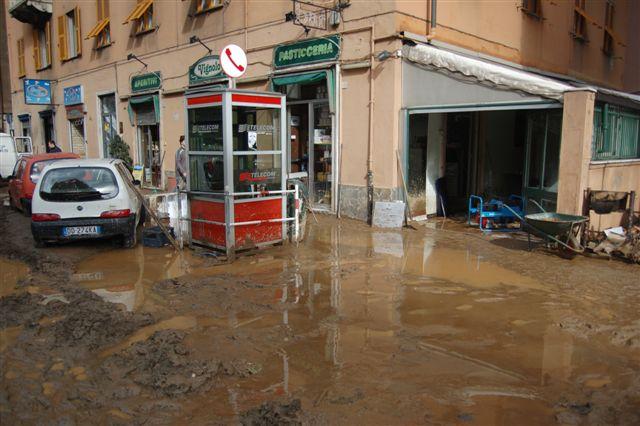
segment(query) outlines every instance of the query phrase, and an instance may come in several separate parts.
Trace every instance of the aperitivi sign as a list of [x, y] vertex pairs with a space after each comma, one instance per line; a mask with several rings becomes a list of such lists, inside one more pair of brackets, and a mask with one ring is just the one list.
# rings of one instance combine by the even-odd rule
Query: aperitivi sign
[[131, 79], [131, 91], [134, 93], [160, 89], [161, 85], [161, 77], [159, 72], [154, 72], [145, 74], [133, 76]]
[[329, 61], [339, 58], [340, 52], [341, 39], [339, 35], [333, 35], [325, 37], [312, 39], [290, 44], [277, 46], [274, 50], [274, 68], [282, 68], [299, 65]]

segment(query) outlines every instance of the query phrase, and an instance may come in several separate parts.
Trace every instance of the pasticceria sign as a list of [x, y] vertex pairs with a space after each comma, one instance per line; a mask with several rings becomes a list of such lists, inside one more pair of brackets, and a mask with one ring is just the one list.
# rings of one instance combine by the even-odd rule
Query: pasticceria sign
[[220, 64], [219, 55], [210, 55], [202, 58], [189, 67], [189, 85], [200, 84], [212, 80], [225, 77]]
[[334, 60], [338, 58], [340, 54], [340, 47], [341, 39], [339, 35], [334, 35], [325, 37], [307, 40], [290, 44], [277, 46], [274, 50], [274, 68], [283, 68], [293, 66]]
[[158, 90], [161, 86], [161, 77], [159, 72], [150, 73], [134, 76], [131, 79], [131, 91], [134, 93], [147, 91], [152, 90]]

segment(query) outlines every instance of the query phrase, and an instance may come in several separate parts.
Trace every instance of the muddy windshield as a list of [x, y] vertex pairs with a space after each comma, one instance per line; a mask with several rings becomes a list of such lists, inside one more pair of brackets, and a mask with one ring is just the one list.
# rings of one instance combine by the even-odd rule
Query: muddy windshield
[[40, 190], [40, 196], [47, 201], [75, 201], [82, 200], [87, 201], [109, 199], [115, 197], [118, 192], [118, 186], [114, 175], [108, 168], [94, 167], [75, 167], [73, 168], [63, 168], [51, 170], [45, 174]]

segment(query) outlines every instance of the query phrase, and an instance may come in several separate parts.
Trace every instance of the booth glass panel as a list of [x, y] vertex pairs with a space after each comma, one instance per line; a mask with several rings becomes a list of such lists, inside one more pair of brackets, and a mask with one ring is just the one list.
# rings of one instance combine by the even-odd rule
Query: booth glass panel
[[224, 192], [224, 176], [223, 155], [190, 155], [189, 160], [190, 181], [191, 185], [190, 190], [204, 192]]
[[193, 108], [188, 110], [188, 136], [189, 150], [201, 152], [206, 151], [223, 151], [222, 116], [222, 106], [211, 107]]
[[232, 125], [233, 133], [233, 147], [234, 151], [273, 151], [280, 150], [280, 110], [272, 108], [241, 106], [233, 106], [233, 121]]
[[236, 155], [233, 157], [234, 183], [234, 192], [257, 192], [265, 190], [274, 191], [281, 190], [282, 174], [282, 169], [281, 154], [267, 154], [263, 155]]

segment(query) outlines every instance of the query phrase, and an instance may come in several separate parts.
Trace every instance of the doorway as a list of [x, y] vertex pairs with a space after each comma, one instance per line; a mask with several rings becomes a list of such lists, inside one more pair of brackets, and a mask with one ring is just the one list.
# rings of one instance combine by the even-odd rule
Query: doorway
[[317, 211], [331, 212], [334, 208], [335, 189], [334, 138], [335, 115], [331, 108], [333, 96], [327, 82], [327, 71], [280, 77], [274, 80], [274, 85], [281, 92], [287, 95], [287, 107], [288, 133], [290, 144], [288, 151], [289, 159], [288, 169], [289, 177], [299, 179], [308, 187], [308, 196], [310, 207]]
[[49, 152], [49, 148], [48, 143], [50, 141], [55, 140], [55, 132], [54, 127], [53, 114], [51, 113], [46, 114], [46, 115], [41, 112], [42, 121], [43, 127], [44, 144], [46, 152]]
[[287, 113], [289, 121], [290, 155], [290, 177], [297, 178], [303, 181], [308, 187], [311, 206], [316, 209], [330, 211], [332, 207], [333, 176], [332, 171], [333, 148], [332, 129], [332, 118], [329, 112], [329, 106], [326, 100], [321, 99], [310, 101], [299, 101], [289, 102]]
[[159, 127], [156, 123], [152, 125], [138, 125], [138, 156], [139, 162], [144, 166], [143, 185], [150, 186], [155, 188], [160, 187], [162, 175], [161, 173], [162, 167], [161, 168], [162, 161], [160, 149], [159, 134]]
[[86, 144], [85, 133], [84, 118], [77, 119], [73, 119], [69, 120], [69, 128], [71, 152], [79, 155], [80, 157], [85, 158], [86, 156]]
[[107, 95], [99, 96], [101, 123], [101, 130], [100, 132], [102, 140], [102, 158], [110, 158], [109, 148], [111, 141], [113, 141], [116, 135], [116, 115], [115, 94], [109, 94]]

